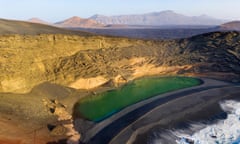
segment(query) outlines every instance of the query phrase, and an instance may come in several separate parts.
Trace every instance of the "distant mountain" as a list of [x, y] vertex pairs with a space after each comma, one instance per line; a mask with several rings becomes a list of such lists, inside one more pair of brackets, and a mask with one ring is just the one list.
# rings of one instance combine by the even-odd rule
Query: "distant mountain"
[[85, 35], [89, 35], [89, 33], [78, 31], [74, 31], [60, 28], [48, 25], [41, 24], [37, 23], [31, 23], [29, 22], [12, 20], [0, 19], [0, 35], [5, 34], [25, 34], [29, 35], [44, 34], [70, 34]]
[[28, 20], [28, 22], [35, 23], [43, 24], [50, 25], [52, 24], [50, 23], [45, 21], [38, 18], [32, 18]]
[[75, 16], [73, 17], [72, 17], [63, 21], [55, 23], [56, 26], [65, 27], [73, 28], [80, 27], [99, 27], [103, 26], [103, 25], [99, 23], [94, 20], [90, 19], [85, 19]]
[[117, 24], [136, 25], [152, 25], [156, 26], [167, 25], [218, 25], [222, 24], [227, 21], [217, 19], [204, 15], [199, 16], [195, 16], [191, 17], [176, 13], [173, 11], [164, 11], [160, 12], [157, 12], [144, 14], [138, 15], [127, 15], [111, 16], [95, 15], [89, 18], [96, 21], [102, 24], [108, 25], [109, 24]]
[[233, 22], [229, 22], [221, 25], [220, 28], [222, 30], [233, 30], [240, 31], [240, 21], [231, 21]]

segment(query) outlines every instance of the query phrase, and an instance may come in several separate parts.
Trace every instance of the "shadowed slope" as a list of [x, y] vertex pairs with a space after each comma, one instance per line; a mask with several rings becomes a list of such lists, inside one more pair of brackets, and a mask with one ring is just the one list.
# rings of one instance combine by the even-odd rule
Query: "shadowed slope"
[[220, 27], [221, 30], [233, 30], [240, 31], [240, 21], [231, 21], [233, 22], [229, 22], [222, 25]]
[[45, 34], [70, 34], [85, 35], [89, 35], [89, 33], [85, 32], [77, 31], [73, 31], [59, 28], [52, 26], [36, 23], [32, 23], [28, 22], [11, 20], [0, 19], [0, 33], [1, 35], [6, 34], [24, 34], [28, 35]]

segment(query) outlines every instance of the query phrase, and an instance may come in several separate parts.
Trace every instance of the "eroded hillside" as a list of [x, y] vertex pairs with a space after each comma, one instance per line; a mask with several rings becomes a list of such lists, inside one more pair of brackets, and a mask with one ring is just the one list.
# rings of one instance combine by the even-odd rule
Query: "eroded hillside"
[[[71, 74], [64, 74], [72, 70], [72, 68], [66, 71], [61, 74], [58, 73], [58, 68], [64, 65], [61, 59], [74, 57], [75, 54], [80, 51], [94, 51], [98, 49], [106, 48], [107, 49], [111, 48], [128, 47], [136, 45], [145, 45], [143, 41], [123, 39], [92, 36], [86, 37], [70, 35], [62, 35], [41, 35], [29, 36], [15, 35], [1, 36], [0, 41], [1, 50], [0, 63], [1, 67], [0, 69], [1, 73], [0, 78], [1, 83], [0, 86], [1, 92], [24, 92], [29, 91], [32, 87], [45, 81], [56, 82], [62, 84], [66, 84], [72, 81], [76, 78], [82, 76], [78, 74], [85, 69], [78, 69], [71, 72], [72, 74], [74, 71], [74, 79], [70, 78]], [[67, 65], [74, 68], [74, 64]]]
[[235, 81], [239, 81], [240, 69], [240, 36], [238, 32], [218, 32], [198, 36], [188, 39], [176, 40], [154, 41], [135, 40], [133, 39], [96, 36], [56, 35], [53, 34], [49, 35], [45, 34], [32, 36], [26, 35], [14, 35], [0, 36], [0, 44], [1, 48], [0, 55], [0, 92], [5, 92], [24, 93], [29, 91], [35, 86], [47, 81], [79, 89], [87, 89], [96, 87], [105, 84], [117, 85], [138, 77], [149, 75], [167, 75], [172, 74], [199, 75], [220, 78]]

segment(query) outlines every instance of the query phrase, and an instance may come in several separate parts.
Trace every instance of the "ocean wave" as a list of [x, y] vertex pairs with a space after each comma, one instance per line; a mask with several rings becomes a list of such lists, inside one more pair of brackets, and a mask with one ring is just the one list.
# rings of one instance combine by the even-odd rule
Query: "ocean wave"
[[203, 128], [197, 131], [192, 134], [188, 134], [183, 131], [185, 130], [179, 130], [171, 132], [178, 138], [175, 140], [177, 144], [239, 144], [240, 132], [240, 102], [230, 100], [219, 103], [221, 107], [227, 114], [227, 118], [223, 120], [220, 120], [213, 124], [203, 126], [203, 124], [192, 124], [191, 126], [193, 129], [197, 127], [203, 127]]
[[183, 128], [179, 129], [164, 130], [156, 129], [155, 130], [151, 132], [151, 136], [148, 140], [148, 144], [175, 144], [173, 143], [180, 144], [240, 144], [240, 102], [231, 100], [227, 100], [225, 101], [220, 102], [221, 109], [225, 112], [224, 119], [221, 115], [219, 120], [219, 118], [215, 118], [212, 120], [201, 122], [196, 123], [196, 122], [184, 124]]

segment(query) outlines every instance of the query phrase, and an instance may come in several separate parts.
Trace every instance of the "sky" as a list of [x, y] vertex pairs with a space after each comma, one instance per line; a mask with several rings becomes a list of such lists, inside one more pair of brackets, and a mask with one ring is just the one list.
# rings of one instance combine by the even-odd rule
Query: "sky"
[[133, 14], [140, 14], [152, 12], [158, 12], [166, 10], [172, 10], [177, 13], [183, 14], [189, 16], [198, 16], [204, 14], [216, 18], [220, 19], [233, 20], [240, 20], [240, 0], [0, 0], [0, 18], [11, 19], [23, 20], [27, 20], [31, 18], [36, 17], [46, 21], [53, 22], [57, 22], [69, 18], [73, 16], [78, 16], [83, 18], [87, 18], [93, 15], [98, 14], [110, 16], [112, 15]]

